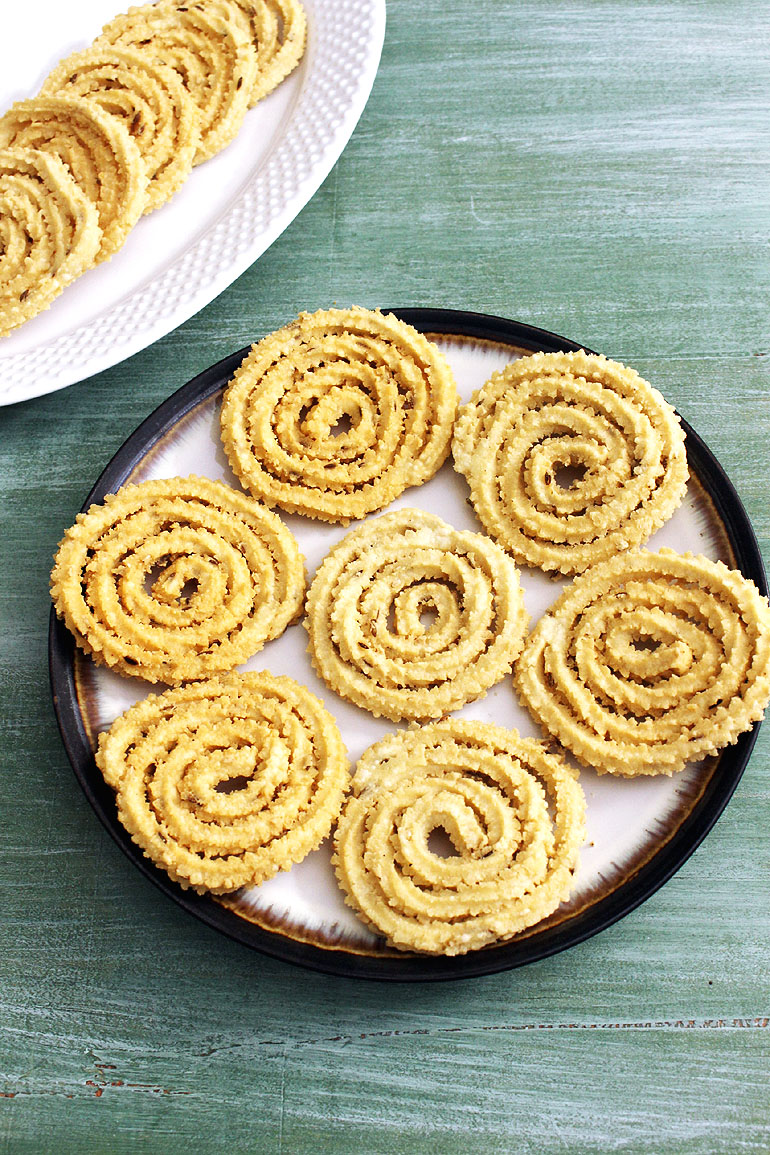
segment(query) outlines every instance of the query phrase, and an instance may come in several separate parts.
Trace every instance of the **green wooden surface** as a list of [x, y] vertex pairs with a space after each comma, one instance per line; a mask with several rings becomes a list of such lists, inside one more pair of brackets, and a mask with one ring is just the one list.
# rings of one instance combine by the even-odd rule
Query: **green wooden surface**
[[490, 311], [552, 329], [634, 365], [663, 390], [718, 455], [745, 501], [766, 558], [770, 556], [769, 399], [770, 12], [764, 3], [513, 2], [509, 0], [390, 0], [384, 56], [369, 104], [343, 156], [319, 192], [275, 245], [224, 294], [182, 328], [120, 366], [66, 390], [0, 411], [2, 690], [0, 801], [0, 1152], [604, 1152], [748, 1152], [770, 1150], [770, 826], [770, 728], [765, 728], [734, 799], [708, 839], [670, 883], [631, 916], [578, 948], [522, 970], [462, 983], [416, 987], [352, 982], [293, 969], [222, 939], [175, 907], [135, 871], [107, 837], [79, 791], [60, 742], [50, 703], [46, 668], [47, 580], [53, 551], [97, 475], [124, 438], [155, 405], [199, 370], [298, 313], [330, 304], [439, 305]]

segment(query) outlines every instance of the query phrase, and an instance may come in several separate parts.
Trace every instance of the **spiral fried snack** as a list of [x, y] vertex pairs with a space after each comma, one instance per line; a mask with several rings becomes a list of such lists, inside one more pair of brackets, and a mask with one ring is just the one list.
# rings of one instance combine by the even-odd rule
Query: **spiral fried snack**
[[257, 77], [249, 99], [252, 107], [268, 94], [295, 68], [303, 53], [305, 45], [307, 22], [304, 10], [297, 0], [234, 0], [248, 18], [253, 43], [257, 52]]
[[219, 677], [150, 696], [129, 709], [100, 737], [96, 760], [107, 782], [115, 789], [119, 819], [146, 856], [183, 887], [220, 893], [262, 882], [302, 859], [329, 834], [349, 783], [347, 755], [335, 722], [316, 697], [290, 678], [261, 672]]
[[101, 242], [97, 211], [81, 191], [63, 162], [56, 157], [33, 149], [0, 149], [0, 337], [49, 306], [66, 285], [92, 264]]
[[573, 353], [538, 353], [512, 363], [482, 386], [458, 415], [452, 448], [456, 469], [467, 477], [471, 490], [471, 501], [485, 529], [522, 564], [567, 574], [578, 574], [591, 565], [644, 541], [670, 517], [683, 498], [688, 476], [684, 435], [676, 414], [660, 394], [630, 368], [580, 350]]
[[573, 582], [534, 628], [514, 669], [514, 679], [520, 698], [536, 719], [582, 762], [600, 772], [627, 776], [669, 774], [733, 742], [762, 717], [770, 696], [770, 607], [753, 584], [739, 573], [703, 557], [663, 550], [657, 554], [635, 550], [600, 564]]
[[59, 546], [50, 582], [55, 608], [82, 648], [99, 663], [152, 682], [177, 683], [231, 670], [280, 634], [301, 610], [305, 581], [303, 560], [293, 536], [274, 513], [224, 484], [203, 478], [190, 477], [147, 481], [125, 487], [79, 516]]
[[232, 467], [244, 486], [256, 496], [287, 511], [345, 524], [385, 505], [412, 485], [419, 485], [433, 475], [447, 457], [457, 402], [455, 380], [441, 352], [416, 330], [393, 316], [358, 308], [307, 313], [254, 346], [227, 388], [221, 416], [223, 442]]
[[309, 634], [311, 659], [317, 672], [335, 692], [376, 715], [396, 720], [438, 718], [479, 697], [508, 673], [521, 648], [528, 619], [514, 562], [493, 541], [481, 535], [457, 530], [423, 510], [407, 509], [388, 513], [351, 531], [329, 554], [317, 571], [308, 594], [305, 624]]
[[257, 57], [246, 16], [233, 0], [207, 0], [206, 4], [177, 5], [165, 2], [134, 7], [105, 26], [95, 44], [98, 48], [110, 45], [135, 48], [163, 61], [177, 71], [199, 111], [200, 140], [195, 156], [196, 164], [213, 156], [235, 137], [243, 120], [257, 75]]
[[[353, 775], [353, 793], [345, 806], [335, 834], [334, 866], [348, 901], [372, 927], [398, 949], [457, 955], [506, 939], [546, 918], [568, 897], [585, 833], [585, 800], [575, 772], [539, 742], [490, 724], [452, 720], [388, 736], [365, 751]], [[446, 856], [434, 844], [442, 831], [455, 852]]]
[[0, 147], [39, 149], [58, 157], [66, 164], [83, 194], [96, 205], [102, 236], [97, 261], [109, 258], [123, 243], [128, 233], [143, 212], [146, 201], [147, 174], [137, 146], [122, 123], [90, 102], [75, 97], [40, 96], [15, 103], [0, 119]]
[[63, 60], [49, 75], [41, 91], [43, 95], [68, 95], [86, 99], [120, 120], [138, 146], [149, 180], [144, 212], [149, 212], [168, 200], [184, 181], [191, 170], [200, 139], [198, 110], [177, 73], [162, 61], [153, 59], [147, 51], [109, 46], [76, 53]]

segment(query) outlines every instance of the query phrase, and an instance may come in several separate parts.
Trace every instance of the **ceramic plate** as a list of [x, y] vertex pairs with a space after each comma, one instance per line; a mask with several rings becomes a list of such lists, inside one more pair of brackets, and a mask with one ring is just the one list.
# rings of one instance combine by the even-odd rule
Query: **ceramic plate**
[[[152, 688], [95, 666], [75, 649], [69, 633], [52, 615], [50, 641], [52, 691], [64, 742], [79, 781], [103, 823], [131, 860], [169, 896], [202, 920], [243, 943], [279, 958], [335, 974], [394, 980], [448, 979], [493, 972], [527, 963], [580, 942], [625, 915], [663, 884], [691, 854], [722, 812], [744, 769], [757, 729], [743, 734], [736, 745], [673, 776], [624, 780], [580, 770], [587, 799], [588, 835], [571, 900], [544, 922], [507, 943], [455, 958], [433, 958], [391, 950], [364, 927], [343, 901], [330, 864], [328, 844], [296, 866], [259, 887], [245, 889], [230, 897], [200, 896], [179, 888], [145, 859], [117, 821], [113, 797], [94, 765], [93, 750], [99, 731]], [[126, 442], [96, 483], [83, 508], [126, 482], [191, 473], [205, 474], [238, 487], [221, 449], [218, 420], [222, 389], [248, 350], [241, 350], [192, 380], [155, 411]], [[753, 532], [733, 487], [695, 431], [686, 428], [691, 477], [684, 503], [648, 544], [698, 552], [738, 567], [765, 592], [765, 576]], [[503, 319], [444, 310], [397, 310], [399, 315], [435, 339], [451, 363], [463, 399], [512, 358], [537, 350], [576, 349], [571, 341]], [[304, 627], [297, 623], [242, 667], [290, 674], [309, 685], [336, 717], [353, 760], [394, 725], [343, 701], [318, 680], [308, 660]], [[460, 529], [480, 530], [468, 503], [466, 482], [448, 462], [428, 484], [409, 490], [392, 505], [425, 507]], [[515, 727], [525, 735], [540, 736], [535, 724], [517, 703], [508, 677], [480, 700], [458, 711], [456, 715]], [[348, 530], [288, 515], [284, 518], [298, 539], [311, 576], [327, 551]], [[556, 597], [566, 582], [524, 569], [522, 579], [528, 611], [535, 620]]]
[[[110, 367], [154, 342], [201, 309], [249, 267], [286, 228], [323, 182], [352, 134], [373, 84], [384, 37], [385, 0], [303, 0], [308, 16], [308, 46], [299, 67], [271, 94], [247, 114], [238, 137], [218, 155], [195, 169], [174, 199], [141, 219], [113, 259], [86, 273], [63, 292], [49, 309], [0, 341], [0, 405], [54, 391]], [[75, 6], [52, 0], [27, 0], [4, 11], [0, 39], [0, 110], [37, 93], [48, 72], [63, 56], [87, 46], [111, 17], [128, 6], [117, 0], [80, 0]]]

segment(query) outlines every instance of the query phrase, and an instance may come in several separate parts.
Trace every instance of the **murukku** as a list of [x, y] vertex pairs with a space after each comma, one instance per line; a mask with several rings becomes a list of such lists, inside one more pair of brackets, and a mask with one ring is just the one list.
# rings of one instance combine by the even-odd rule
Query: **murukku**
[[295, 539], [276, 514], [224, 484], [204, 478], [189, 477], [146, 481], [124, 487], [78, 517], [59, 545], [51, 578], [51, 592], [56, 610], [83, 649], [97, 662], [128, 675], [171, 684], [229, 671], [279, 635], [301, 612], [305, 584], [304, 563]]
[[96, 208], [81, 191], [63, 162], [56, 157], [33, 149], [0, 149], [0, 336], [4, 336], [16, 327], [48, 307], [65, 286], [92, 264], [101, 242], [101, 235]]
[[634, 550], [599, 564], [573, 582], [538, 623], [526, 643], [513, 672], [520, 699], [540, 724], [583, 763], [601, 773], [629, 776], [673, 773], [733, 742], [762, 717], [770, 696], [770, 606], [751, 581], [720, 563], [690, 554]]
[[345, 524], [383, 507], [409, 487], [431, 478], [448, 454], [457, 401], [454, 377], [440, 350], [415, 329], [390, 314], [355, 308], [304, 313], [294, 322], [255, 344], [227, 388], [221, 414], [222, 437], [230, 463], [244, 487], [261, 499], [286, 511]]
[[197, 108], [175, 70], [144, 51], [107, 45], [73, 54], [61, 62], [48, 76], [41, 91], [45, 95], [68, 95], [89, 100], [122, 122], [137, 145], [146, 169], [149, 181], [144, 212], [149, 212], [168, 200], [179, 188], [191, 171], [200, 138]]
[[96, 260], [101, 261], [111, 257], [123, 243], [128, 233], [142, 214], [146, 203], [147, 174], [137, 146], [122, 123], [90, 102], [76, 97], [40, 96], [15, 103], [0, 119], [0, 148], [12, 147], [38, 149], [58, 157], [66, 165], [85, 196], [96, 206], [102, 237]]
[[522, 564], [573, 575], [618, 552], [644, 543], [671, 515], [683, 499], [688, 475], [684, 434], [676, 414], [660, 393], [631, 369], [602, 357], [580, 351], [571, 353], [538, 353], [511, 363], [482, 386], [458, 415], [452, 448], [456, 469], [468, 479], [473, 507], [486, 530]]
[[[249, 107], [253, 107], [273, 90], [296, 66], [304, 51], [307, 27], [307, 20], [303, 7], [295, 0], [224, 0], [225, 5], [235, 5], [245, 18], [257, 61], [256, 77], [249, 96]], [[178, 12], [196, 8], [205, 10], [222, 4], [223, 0], [160, 0], [165, 6]]]
[[301, 58], [305, 47], [307, 24], [306, 16], [302, 5], [295, 0], [235, 0], [249, 20], [253, 42], [257, 52], [257, 75], [249, 101], [252, 107], [267, 95], [292, 72]]
[[146, 856], [183, 887], [221, 893], [262, 882], [304, 858], [328, 836], [349, 784], [348, 758], [338, 728], [320, 701], [291, 678], [262, 671], [214, 678], [147, 697], [118, 718], [100, 738], [95, 761], [115, 793], [119, 819]]
[[208, 159], [227, 145], [237, 134], [249, 105], [250, 95], [257, 77], [257, 56], [246, 17], [233, 0], [208, 0], [207, 4], [183, 6], [165, 2], [134, 7], [105, 26], [94, 45], [101, 48], [107, 44], [132, 47], [164, 62], [177, 71], [199, 111], [200, 140], [195, 156], [196, 164]]
[[305, 624], [309, 634], [311, 660], [320, 677], [337, 693], [374, 714], [396, 720], [438, 718], [481, 696], [508, 673], [523, 644], [528, 619], [515, 563], [502, 549], [483, 535], [459, 531], [424, 510], [408, 509], [388, 513], [351, 531], [327, 556], [316, 573], [308, 593]]
[[548, 752], [542, 743], [490, 724], [452, 720], [390, 735], [369, 748], [358, 763], [352, 779], [353, 792], [343, 810], [335, 834], [334, 866], [348, 903], [393, 946], [403, 950], [458, 955], [507, 939], [550, 916], [569, 895], [585, 831], [585, 799], [576, 774], [559, 755]]

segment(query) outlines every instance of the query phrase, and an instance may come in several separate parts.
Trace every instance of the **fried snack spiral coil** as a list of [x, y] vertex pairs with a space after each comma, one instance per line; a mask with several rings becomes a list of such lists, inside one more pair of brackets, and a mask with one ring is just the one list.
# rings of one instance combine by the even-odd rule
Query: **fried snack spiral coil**
[[541, 619], [529, 637], [514, 670], [515, 684], [522, 702], [545, 729], [582, 762], [600, 772], [626, 776], [669, 774], [732, 743], [762, 717], [770, 695], [770, 607], [753, 584], [737, 572], [703, 557], [663, 550], [659, 554], [635, 550], [604, 562], [574, 581]]
[[306, 38], [307, 20], [303, 7], [295, 0], [234, 0], [248, 19], [253, 43], [257, 53], [257, 77], [250, 96], [251, 108], [273, 90], [296, 66], [304, 51]]
[[287, 511], [343, 524], [383, 507], [410, 486], [420, 484], [432, 476], [447, 457], [457, 402], [455, 381], [442, 353], [419, 332], [393, 316], [359, 308], [303, 313], [296, 321], [255, 344], [227, 388], [221, 416], [223, 441], [231, 465], [245, 488], [260, 498]]
[[94, 46], [114, 45], [147, 51], [176, 70], [199, 110], [200, 141], [194, 157], [197, 165], [227, 146], [237, 134], [249, 105], [249, 98], [257, 76], [257, 55], [252, 42], [247, 20], [240, 8], [226, 0], [213, 0], [209, 4], [184, 6], [166, 3], [150, 4], [131, 8], [105, 26]]
[[136, 143], [146, 168], [149, 181], [144, 212], [149, 212], [168, 200], [190, 173], [200, 137], [197, 108], [177, 73], [159, 60], [154, 60], [148, 52], [111, 46], [91, 49], [68, 56], [48, 76], [41, 91], [45, 95], [68, 95], [91, 101], [123, 123]]
[[456, 469], [468, 479], [473, 507], [486, 530], [522, 564], [573, 575], [619, 551], [641, 544], [672, 515], [684, 495], [688, 474], [683, 430], [674, 411], [657, 391], [631, 369], [603, 357], [579, 351], [572, 353], [538, 353], [512, 363], [482, 386], [458, 415], [452, 448]]
[[101, 261], [110, 257], [120, 248], [129, 232], [144, 211], [148, 177], [137, 146], [122, 123], [93, 104], [75, 97], [40, 96], [15, 103], [0, 119], [0, 147], [39, 149], [57, 157], [64, 162], [83, 193], [96, 206], [102, 237], [96, 260]]
[[79, 516], [59, 546], [51, 579], [54, 606], [82, 648], [99, 663], [152, 682], [178, 683], [230, 670], [280, 634], [301, 610], [305, 581], [303, 560], [293, 536], [274, 513], [224, 484], [203, 478], [190, 477], [147, 481], [125, 487]]
[[150, 696], [129, 709], [100, 737], [96, 760], [106, 780], [115, 791], [119, 819], [146, 856], [183, 887], [222, 893], [265, 880], [303, 858], [329, 834], [349, 783], [347, 756], [338, 728], [319, 700], [289, 677], [253, 672], [227, 675]]
[[390, 512], [353, 530], [332, 549], [316, 573], [308, 594], [305, 624], [309, 634], [311, 660], [320, 677], [337, 693], [374, 714], [396, 720], [438, 718], [481, 696], [508, 673], [521, 648], [528, 619], [515, 565], [502, 549], [482, 535], [458, 531], [434, 515], [414, 508]]
[[305, 50], [305, 42], [307, 35], [307, 18], [304, 8], [295, 0], [235, 0], [251, 19], [257, 54], [257, 67], [256, 82], [252, 91], [252, 105], [266, 96], [295, 69]]
[[56, 157], [33, 149], [0, 149], [0, 337], [46, 308], [66, 286], [92, 264], [102, 241], [96, 208], [81, 191], [63, 162]]
[[[369, 748], [358, 763], [353, 778], [353, 793], [342, 812], [335, 835], [334, 866], [348, 903], [393, 946], [403, 950], [457, 955], [506, 939], [544, 919], [568, 896], [585, 832], [585, 800], [575, 772], [539, 742], [490, 724], [452, 720], [390, 735]], [[455, 852], [445, 856], [434, 842], [441, 831]]]

